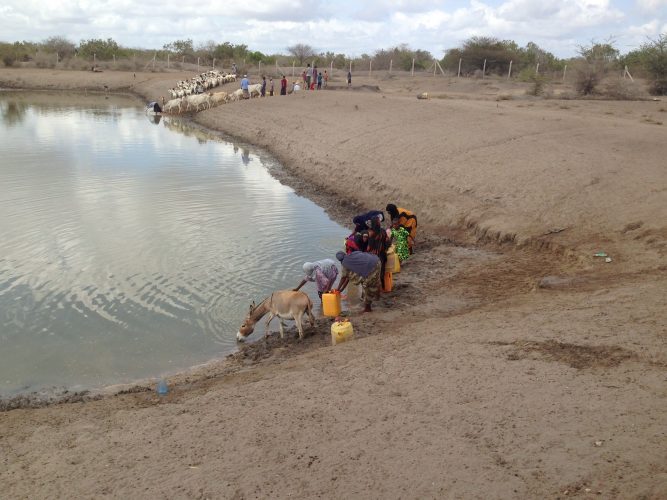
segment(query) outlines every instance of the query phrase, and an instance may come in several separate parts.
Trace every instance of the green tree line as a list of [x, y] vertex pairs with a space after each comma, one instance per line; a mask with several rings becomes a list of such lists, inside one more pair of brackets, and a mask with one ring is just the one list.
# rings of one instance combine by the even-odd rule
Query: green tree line
[[631, 73], [647, 80], [653, 94], [667, 94], [667, 32], [647, 41], [637, 49], [623, 55], [615, 48], [613, 42], [595, 43], [580, 48], [577, 57], [561, 59], [531, 42], [522, 47], [512, 40], [501, 40], [491, 37], [475, 36], [464, 41], [460, 46], [446, 50], [442, 59], [437, 60], [430, 52], [412, 48], [405, 44], [377, 50], [373, 53], [352, 58], [342, 53], [319, 52], [307, 44], [298, 44], [284, 49], [284, 53], [268, 54], [250, 50], [245, 44], [221, 43], [212, 40], [196, 45], [192, 39], [180, 39], [163, 45], [162, 49], [154, 50], [123, 47], [111, 38], [81, 40], [77, 45], [63, 36], [53, 36], [41, 42], [20, 41], [0, 43], [0, 59], [5, 66], [13, 66], [32, 62], [39, 67], [53, 67], [57, 62], [79, 59], [85, 66], [94, 61], [98, 62], [141, 57], [143, 61], [158, 58], [163, 61], [170, 57], [172, 61], [208, 64], [216, 60], [227, 67], [234, 63], [239, 67], [246, 65], [283, 63], [293, 61], [301, 67], [308, 62], [323, 67], [331, 64], [338, 69], [345, 69], [351, 64], [354, 70], [401, 70], [406, 71], [443, 70], [456, 75], [459, 70], [464, 74], [507, 75], [512, 67], [512, 75], [520, 79], [535, 81], [537, 68], [542, 75], [561, 72], [567, 64], [577, 74], [576, 85], [581, 94], [593, 93], [602, 78], [611, 71], [625, 71], [626, 67]]

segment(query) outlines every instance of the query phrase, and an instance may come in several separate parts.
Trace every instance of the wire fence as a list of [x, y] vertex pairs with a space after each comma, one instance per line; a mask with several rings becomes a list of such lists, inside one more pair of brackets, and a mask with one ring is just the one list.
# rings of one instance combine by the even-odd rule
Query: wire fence
[[[527, 80], [537, 76], [553, 82], [571, 82], [572, 69], [565, 65], [561, 68], [544, 67], [540, 68], [540, 64], [519, 66], [515, 61], [473, 60], [459, 59], [458, 63], [443, 67], [441, 61], [433, 60], [428, 64], [423, 61], [403, 61], [365, 59], [347, 60], [329, 60], [318, 57], [301, 62], [289, 57], [277, 57], [271, 62], [256, 62], [245, 59], [221, 59], [197, 56], [179, 56], [163, 52], [150, 55], [141, 53], [126, 57], [113, 56], [109, 59], [101, 60], [94, 55], [90, 57], [75, 56], [62, 60], [57, 53], [37, 52], [31, 61], [22, 63], [23, 66], [49, 68], [102, 71], [185, 72], [197, 74], [210, 70], [230, 73], [235, 71], [239, 75], [247, 74], [251, 78], [259, 79], [263, 76], [280, 80], [283, 75], [293, 80], [300, 79], [308, 64], [317, 66], [320, 72], [326, 71], [330, 81], [345, 81], [349, 71], [354, 77], [380, 81], [398, 77], [469, 78], [482, 79], [489, 78], [513, 80]], [[632, 78], [626, 67], [621, 73], [622, 78]]]

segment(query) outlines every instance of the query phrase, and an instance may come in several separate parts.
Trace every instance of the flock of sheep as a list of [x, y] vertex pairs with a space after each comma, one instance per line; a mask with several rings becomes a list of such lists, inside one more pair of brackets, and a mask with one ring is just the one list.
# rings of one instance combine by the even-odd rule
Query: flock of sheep
[[[209, 109], [229, 101], [239, 100], [244, 96], [241, 88], [229, 93], [222, 91], [213, 93], [205, 91], [222, 84], [236, 81], [236, 75], [230, 74], [223, 74], [217, 71], [209, 71], [189, 80], [181, 81], [173, 88], [168, 90], [172, 99], [163, 104], [162, 113], [173, 114], [192, 111], [198, 112], [203, 109]], [[249, 85], [250, 97], [260, 96], [261, 91], [261, 84]]]
[[174, 88], [169, 89], [168, 91], [172, 99], [179, 98], [194, 94], [198, 94], [225, 83], [234, 82], [237, 78], [235, 74], [221, 73], [216, 70], [212, 70], [203, 73], [188, 80], [179, 81]]

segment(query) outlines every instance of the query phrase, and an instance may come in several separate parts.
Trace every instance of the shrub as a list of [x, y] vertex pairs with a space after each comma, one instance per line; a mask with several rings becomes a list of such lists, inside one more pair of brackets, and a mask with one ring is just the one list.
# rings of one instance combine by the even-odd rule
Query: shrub
[[537, 74], [538, 73], [533, 73], [529, 80], [533, 85], [528, 89], [526, 93], [530, 95], [537, 96], [543, 95], [545, 86], [547, 82], [547, 78], [543, 75]]
[[577, 92], [583, 95], [591, 95], [599, 93], [597, 88], [604, 78], [613, 69], [617, 66], [619, 52], [613, 46], [610, 42], [602, 44], [598, 43], [587, 46], [581, 46], [579, 49], [580, 57], [576, 62], [574, 69], [575, 78], [574, 85]]
[[2, 56], [2, 58], [3, 62], [6, 67], [11, 67], [13, 66], [15, 61], [13, 56], [9, 54], [6, 54]]
[[607, 72], [601, 66], [593, 64], [581, 60], [576, 63], [574, 70], [574, 85], [575, 89], [579, 94], [586, 95], [591, 95], [597, 93], [597, 88]]
[[43, 52], [39, 52], [34, 56], [34, 61], [35, 65], [39, 68], [54, 68], [56, 64], [56, 58], [55, 54], [47, 54]]
[[617, 100], [636, 100], [641, 98], [642, 94], [641, 90], [638, 84], [634, 82], [620, 78], [611, 78], [606, 80], [602, 83], [600, 93], [606, 97]]
[[656, 40], [652, 40], [648, 43], [642, 46], [643, 58], [643, 65], [648, 74], [651, 81], [649, 89], [650, 93], [654, 95], [667, 95], [667, 32], [659, 36]]

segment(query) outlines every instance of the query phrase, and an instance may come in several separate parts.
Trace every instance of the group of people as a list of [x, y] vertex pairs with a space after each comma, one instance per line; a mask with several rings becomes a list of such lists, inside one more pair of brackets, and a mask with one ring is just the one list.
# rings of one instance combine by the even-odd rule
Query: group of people
[[[329, 75], [326, 70], [319, 73], [316, 64], [311, 68], [310, 64], [307, 64], [307, 68], [302, 72], [303, 88], [311, 90], [319, 90], [328, 86]], [[288, 80], [284, 74], [280, 81], [280, 95], [285, 95], [301, 91], [302, 87], [297, 80], [292, 81], [291, 89], [288, 90]], [[266, 76], [262, 75], [260, 95], [263, 97], [267, 95], [274, 96], [275, 89], [273, 77], [269, 77], [268, 82]], [[246, 73], [241, 80], [241, 89], [243, 90], [244, 96], [249, 98], [249, 91], [250, 81]], [[350, 70], [347, 75], [347, 82], [349, 88], [351, 85], [352, 75]]]
[[364, 304], [364, 312], [371, 312], [373, 300], [377, 300], [385, 286], [386, 267], [388, 253], [392, 247], [397, 258], [403, 263], [414, 251], [417, 229], [417, 219], [415, 213], [394, 204], [388, 204], [385, 209], [389, 217], [387, 227], [382, 225], [385, 220], [385, 213], [377, 209], [355, 216], [352, 220], [355, 226], [354, 231], [345, 239], [345, 251], [340, 251], [335, 255], [342, 269], [338, 287], [334, 286], [339, 273], [337, 263], [331, 259], [325, 259], [313, 262], [307, 262], [302, 266], [306, 276], [294, 290], [298, 290], [308, 282], [315, 282], [321, 299], [323, 293], [334, 291], [343, 292], [349, 283], [361, 285]]
[[325, 69], [323, 73], [318, 71], [317, 65], [313, 65], [312, 69], [308, 62], [306, 69], [302, 73], [302, 77], [303, 83], [305, 88], [311, 90], [319, 90], [323, 87], [327, 87], [328, 83], [329, 75]]

